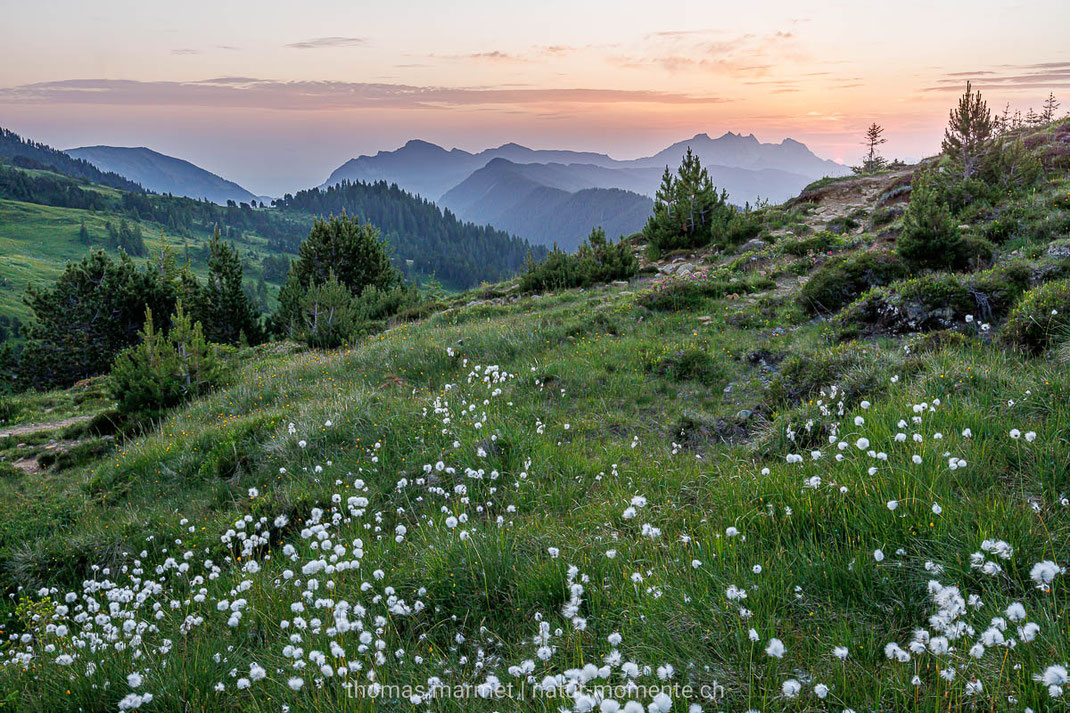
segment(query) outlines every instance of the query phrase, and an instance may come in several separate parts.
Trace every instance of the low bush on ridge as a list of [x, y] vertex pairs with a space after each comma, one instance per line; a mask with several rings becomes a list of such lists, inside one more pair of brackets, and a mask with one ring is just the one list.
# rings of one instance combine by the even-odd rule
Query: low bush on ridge
[[1050, 347], [1057, 338], [1070, 339], [1070, 280], [1061, 280], [1043, 285], [1024, 294], [1011, 311], [1002, 332], [1003, 339], [1010, 344], [1032, 353], [1038, 353]]
[[775, 287], [776, 282], [765, 276], [755, 275], [740, 279], [716, 277], [701, 274], [684, 278], [669, 279], [656, 285], [636, 299], [639, 305], [654, 311], [685, 311], [694, 310], [712, 299], [717, 299], [732, 295], [738, 295], [758, 292]]
[[532, 293], [585, 287], [617, 280], [628, 280], [638, 274], [639, 263], [632, 251], [629, 243], [622, 238], [616, 242], [608, 241], [602, 228], [595, 228], [574, 255], [560, 250], [555, 246], [545, 260], [539, 263], [530, 264], [520, 280], [520, 291]]

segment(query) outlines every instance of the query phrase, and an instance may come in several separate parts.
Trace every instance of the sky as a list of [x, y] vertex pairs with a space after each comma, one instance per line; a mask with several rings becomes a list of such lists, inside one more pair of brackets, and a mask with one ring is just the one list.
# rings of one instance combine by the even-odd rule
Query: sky
[[276, 195], [318, 184], [348, 158], [396, 148], [413, 137], [474, 151], [512, 141], [536, 148], [593, 150], [624, 159], [644, 156], [697, 133], [753, 132], [761, 141], [800, 140], [821, 156], [847, 163], [859, 161], [862, 131], [874, 120], [885, 127], [884, 155], [914, 160], [937, 151], [948, 110], [971, 78], [994, 109], [1038, 107], [1052, 90], [1070, 109], [1070, 3], [1065, 0], [900, 0], [893, 4], [863, 0], [814, 1], [550, 0], [522, 4], [510, 0], [394, 1], [183, 0], [182, 4], [125, 0], [48, 0], [11, 3], [3, 10], [4, 42], [0, 44], [0, 126], [62, 149], [95, 144], [143, 146], [196, 163], [259, 194]]

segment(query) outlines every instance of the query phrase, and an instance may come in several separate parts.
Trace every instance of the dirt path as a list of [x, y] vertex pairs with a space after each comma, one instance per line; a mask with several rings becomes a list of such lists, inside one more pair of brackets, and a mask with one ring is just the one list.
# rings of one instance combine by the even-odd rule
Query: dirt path
[[58, 421], [21, 425], [7, 430], [0, 429], [0, 438], [8, 437], [12, 438], [61, 429], [79, 423], [90, 420], [94, 416], [90, 415], [84, 415], [69, 418]]

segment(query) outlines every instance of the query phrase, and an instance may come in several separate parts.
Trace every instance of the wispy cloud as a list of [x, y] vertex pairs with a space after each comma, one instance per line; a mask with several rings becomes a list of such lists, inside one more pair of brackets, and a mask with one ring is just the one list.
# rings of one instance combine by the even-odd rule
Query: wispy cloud
[[717, 97], [645, 90], [626, 90], [571, 88], [453, 87], [418, 86], [399, 84], [320, 81], [280, 81], [241, 77], [221, 77], [205, 80], [183, 82], [100, 79], [74, 79], [30, 84], [0, 89], [0, 103], [15, 103], [144, 106], [185, 106], [308, 110], [374, 108], [404, 109], [434, 107], [534, 105], [541, 104], [623, 104], [634, 103], [680, 105], [716, 104], [727, 100]]
[[365, 45], [367, 41], [366, 38], [337, 36], [314, 38], [302, 41], [287, 44], [285, 47], [295, 49], [321, 49], [351, 47], [355, 47]]
[[523, 57], [498, 50], [488, 51], [454, 55], [448, 55], [447, 59], [483, 61], [498, 63], [505, 63], [524, 62], [531, 61]]
[[188, 48], [177, 48], [171, 50], [171, 54], [174, 55], [184, 56], [189, 55], [197, 55], [201, 53], [201, 51], [196, 49]]
[[566, 45], [548, 45], [536, 47], [536, 50], [547, 55], [561, 55], [570, 53], [576, 51], [577, 47]]
[[984, 70], [969, 72], [951, 72], [945, 74], [943, 79], [936, 80], [933, 85], [922, 89], [927, 92], [945, 92], [961, 91], [965, 79], [974, 79], [976, 87], [980, 89], [988, 88], [1009, 90], [1020, 89], [1047, 89], [1070, 88], [1070, 62], [1047, 62], [1045, 63], [1018, 65], [1004, 65], [1002, 71]]
[[673, 73], [695, 72], [721, 74], [737, 77], [764, 76], [785, 59], [800, 57], [800, 52], [794, 48], [795, 36], [793, 32], [782, 31], [761, 35], [748, 33], [727, 37], [717, 30], [705, 29], [664, 31], [648, 33], [640, 50], [611, 58], [618, 66], [635, 69], [658, 68]]

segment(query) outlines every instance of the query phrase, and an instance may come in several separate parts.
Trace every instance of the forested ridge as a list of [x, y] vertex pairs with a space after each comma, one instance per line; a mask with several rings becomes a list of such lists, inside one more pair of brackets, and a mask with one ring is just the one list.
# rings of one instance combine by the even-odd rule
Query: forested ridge
[[85, 160], [74, 158], [45, 144], [24, 139], [16, 133], [0, 127], [0, 157], [12, 159], [15, 164], [26, 168], [45, 169], [119, 189], [138, 192], [143, 192], [143, 188], [138, 184], [112, 172], [103, 172]]
[[288, 211], [300, 211], [323, 217], [345, 213], [359, 217], [380, 227], [397, 256], [413, 262], [399, 265], [406, 274], [432, 274], [448, 284], [471, 286], [479, 283], [472, 277], [482, 273], [482, 280], [493, 282], [506, 278], [521, 269], [529, 254], [538, 260], [545, 256], [546, 249], [491, 227], [460, 221], [453, 213], [384, 181], [370, 183], [344, 181], [325, 189], [308, 189], [272, 202], [276, 207]]

